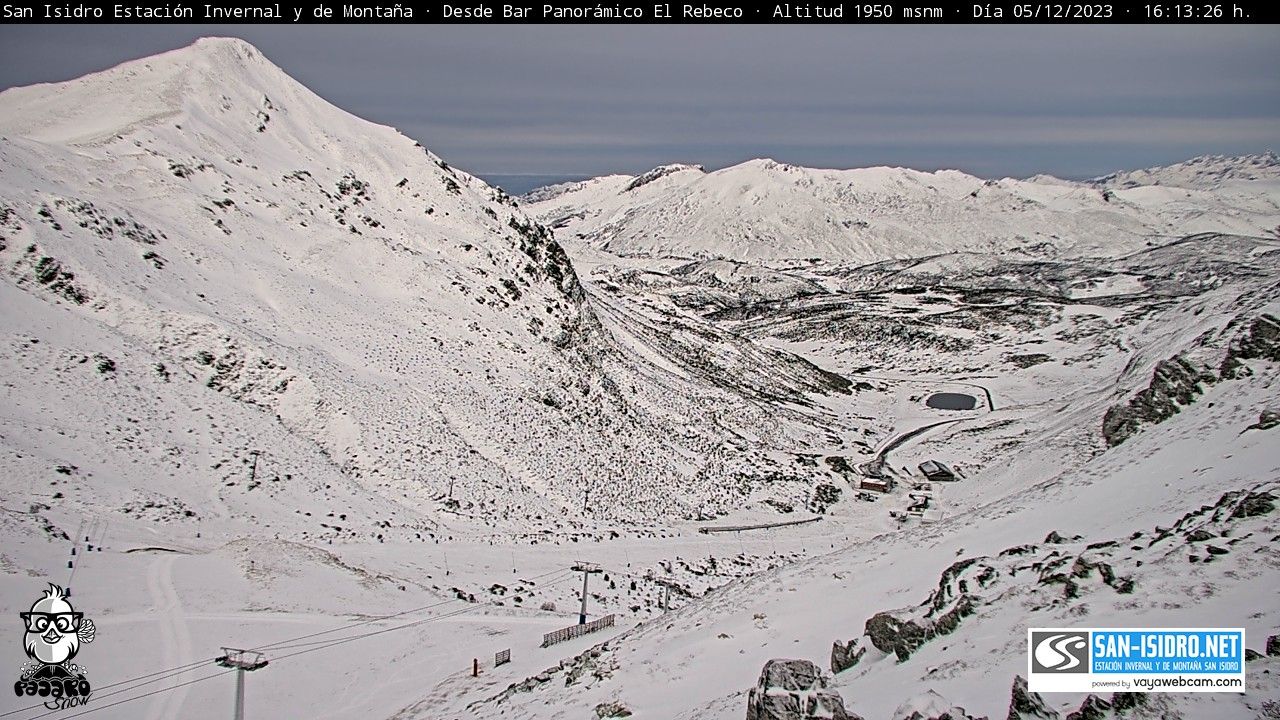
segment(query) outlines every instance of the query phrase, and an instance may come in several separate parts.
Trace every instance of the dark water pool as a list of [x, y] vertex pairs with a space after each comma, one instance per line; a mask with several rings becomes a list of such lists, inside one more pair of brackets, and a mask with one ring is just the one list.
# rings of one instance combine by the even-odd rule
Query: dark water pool
[[968, 394], [943, 392], [931, 395], [926, 401], [926, 405], [932, 408], [948, 410], [971, 410], [976, 407], [977, 401], [975, 397]]

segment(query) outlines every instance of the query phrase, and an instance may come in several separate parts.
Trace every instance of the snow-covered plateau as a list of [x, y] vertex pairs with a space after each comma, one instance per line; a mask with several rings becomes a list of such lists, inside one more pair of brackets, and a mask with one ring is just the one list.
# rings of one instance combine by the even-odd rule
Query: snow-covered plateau
[[[213, 38], [68, 82], [0, 92], [0, 602], [13, 681], [24, 663], [20, 614], [56, 583], [97, 630], [74, 657], [94, 691], [57, 717], [205, 720], [231, 713], [236, 681], [226, 647], [268, 662], [245, 677], [247, 716], [281, 718], [741, 720], [841, 716], [821, 702], [813, 714], [762, 714], [754, 688], [768, 660], [810, 660], [822, 669], [819, 694], [865, 720], [1183, 718], [1280, 718], [1280, 546], [1280, 161], [1272, 154], [1205, 158], [1080, 182], [1049, 178], [983, 180], [957, 171], [805, 169], [762, 159], [711, 172], [693, 164], [553, 186], [513, 199], [397, 132], [332, 107], [241, 40]], [[1027, 627], [1245, 627], [1250, 655], [1245, 693], [1038, 695], [1025, 690]], [[543, 648], [543, 634], [578, 624], [584, 576], [588, 620], [612, 616], [614, 625]], [[46, 699], [5, 693], [0, 718], [44, 718]], [[947, 481], [923, 475], [930, 459], [955, 471]]]

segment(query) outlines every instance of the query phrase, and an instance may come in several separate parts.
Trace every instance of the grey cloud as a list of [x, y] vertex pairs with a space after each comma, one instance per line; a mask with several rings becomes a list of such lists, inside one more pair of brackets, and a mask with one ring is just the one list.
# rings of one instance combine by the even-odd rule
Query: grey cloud
[[1040, 171], [1075, 177], [1172, 161], [1203, 153], [1257, 152], [1280, 143], [1280, 31], [1270, 26], [873, 27], [761, 26], [420, 26], [404, 27], [116, 26], [0, 27], [0, 86], [69, 78], [134, 57], [186, 44], [199, 35], [232, 34], [253, 42], [287, 71], [334, 103], [373, 120], [394, 125], [460, 166], [484, 173], [590, 174], [640, 170], [667, 161], [701, 162], [713, 168], [758, 156], [829, 167], [892, 163], [927, 168], [955, 167], [988, 175], [1024, 175]]

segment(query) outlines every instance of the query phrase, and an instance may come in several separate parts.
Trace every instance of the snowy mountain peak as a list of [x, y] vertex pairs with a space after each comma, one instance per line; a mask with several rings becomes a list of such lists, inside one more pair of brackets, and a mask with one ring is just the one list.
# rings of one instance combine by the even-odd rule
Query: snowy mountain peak
[[243, 127], [262, 132], [274, 113], [282, 112], [293, 101], [300, 101], [314, 111], [325, 107], [326, 114], [340, 112], [309, 91], [272, 63], [254, 46], [237, 38], [202, 38], [187, 47], [132, 61], [67, 82], [13, 88], [0, 93], [0, 135], [26, 137], [43, 142], [76, 145], [95, 145], [144, 127], [152, 127], [170, 121], [176, 124], [195, 119], [205, 122], [224, 120], [234, 112]]
[[704, 167], [700, 165], [678, 164], [669, 164], [656, 167], [638, 176], [624, 188], [622, 192], [629, 192], [659, 179], [679, 172], [692, 171], [701, 174], [705, 172]]
[[[806, 168], [761, 157], [709, 173], [676, 172], [663, 167], [634, 179], [598, 178], [528, 198], [530, 210], [571, 238], [610, 252], [631, 256], [761, 261], [821, 258], [834, 261], [862, 263], [951, 252], [1124, 253], [1141, 248], [1151, 236], [1216, 232], [1269, 236], [1276, 226], [1275, 198], [1280, 167], [1273, 153], [1254, 156], [1198, 158], [1179, 165], [1102, 178], [1094, 184], [1069, 182], [1041, 175], [1029, 180], [984, 180], [957, 170], [922, 171], [897, 167], [872, 167], [844, 170]], [[1197, 195], [1192, 201], [1172, 188], [1212, 189], [1225, 180], [1237, 181], [1225, 192]]]
[[1209, 189], [1229, 181], [1252, 181], [1280, 179], [1280, 158], [1269, 149], [1261, 153], [1235, 156], [1217, 155], [1204, 155], [1171, 165], [1114, 173], [1094, 179], [1094, 184], [1125, 188], [1156, 185], [1194, 189]]

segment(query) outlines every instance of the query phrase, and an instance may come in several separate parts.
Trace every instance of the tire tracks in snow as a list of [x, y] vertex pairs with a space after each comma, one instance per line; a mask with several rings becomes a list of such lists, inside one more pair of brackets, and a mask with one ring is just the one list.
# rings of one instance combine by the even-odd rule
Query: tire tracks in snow
[[[192, 642], [183, 606], [173, 583], [172, 568], [179, 556], [173, 555], [164, 555], [156, 558], [147, 571], [147, 584], [159, 628], [164, 667], [177, 667], [192, 660]], [[160, 720], [182, 717], [182, 707], [190, 687], [182, 687], [169, 692], [161, 693], [155, 697], [147, 716], [147, 720]]]

